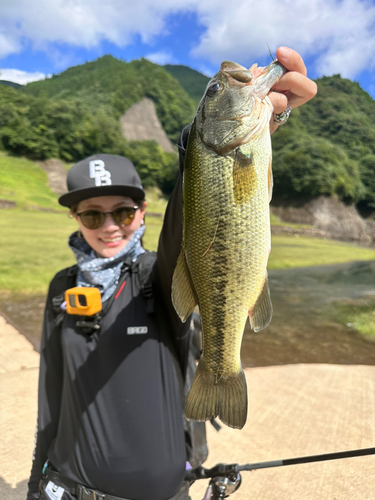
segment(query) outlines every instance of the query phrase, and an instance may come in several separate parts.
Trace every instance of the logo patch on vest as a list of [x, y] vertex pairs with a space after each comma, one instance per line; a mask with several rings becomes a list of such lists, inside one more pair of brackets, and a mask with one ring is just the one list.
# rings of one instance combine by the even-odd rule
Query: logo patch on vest
[[148, 332], [148, 327], [146, 326], [138, 326], [134, 327], [128, 327], [127, 330], [127, 334], [130, 335], [143, 334], [147, 334]]
[[112, 185], [111, 177], [111, 173], [105, 169], [105, 164], [103, 160], [98, 159], [96, 160], [92, 160], [89, 162], [90, 178], [95, 179], [95, 185], [97, 186], [108, 185]]

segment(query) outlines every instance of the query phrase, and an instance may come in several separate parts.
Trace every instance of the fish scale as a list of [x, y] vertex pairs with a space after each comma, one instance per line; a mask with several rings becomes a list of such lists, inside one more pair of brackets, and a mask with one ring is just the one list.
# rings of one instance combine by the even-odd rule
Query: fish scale
[[286, 70], [276, 61], [271, 64], [258, 79], [254, 79], [251, 71], [234, 63], [224, 62], [220, 70], [209, 83], [199, 106], [189, 134], [186, 155], [183, 190], [183, 241], [172, 283], [172, 301], [183, 322], [188, 318], [195, 306], [199, 306], [202, 324], [203, 350], [187, 401], [185, 411], [186, 417], [195, 420], [206, 420], [218, 416], [226, 425], [241, 429], [247, 420], [247, 388], [240, 358], [240, 350], [245, 323], [249, 315], [252, 328], [257, 331], [267, 326], [272, 317], [272, 307], [269, 295], [266, 266], [270, 249], [269, 203], [272, 186], [269, 122], [273, 109], [266, 94], [268, 90]]

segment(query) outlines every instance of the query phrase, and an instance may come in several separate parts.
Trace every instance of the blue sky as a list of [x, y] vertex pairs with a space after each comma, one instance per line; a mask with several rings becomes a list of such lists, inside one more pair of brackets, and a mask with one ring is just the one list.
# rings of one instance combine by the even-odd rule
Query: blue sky
[[229, 59], [249, 67], [254, 62], [264, 65], [270, 62], [267, 43], [273, 52], [281, 45], [292, 47], [303, 55], [311, 78], [338, 73], [357, 82], [375, 98], [375, 1], [351, 0], [252, 0], [105, 0], [32, 0], [2, 0], [0, 6], [0, 77], [23, 83], [61, 72], [71, 66], [84, 63], [106, 54], [128, 61], [136, 58], [145, 57], [159, 64], [185, 64], [210, 76], [216, 72], [222, 60]]

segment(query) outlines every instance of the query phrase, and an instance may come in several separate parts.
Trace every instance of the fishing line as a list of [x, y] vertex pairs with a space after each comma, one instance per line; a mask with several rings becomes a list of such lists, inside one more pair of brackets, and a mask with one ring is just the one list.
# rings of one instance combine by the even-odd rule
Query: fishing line
[[276, 60], [276, 58], [274, 58], [270, 48], [267, 42], [267, 47], [271, 58], [273, 62], [274, 61]]

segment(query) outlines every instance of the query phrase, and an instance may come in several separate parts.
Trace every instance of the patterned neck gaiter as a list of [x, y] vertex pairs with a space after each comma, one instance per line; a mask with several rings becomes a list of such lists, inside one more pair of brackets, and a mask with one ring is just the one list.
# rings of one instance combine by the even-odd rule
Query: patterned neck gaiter
[[135, 231], [127, 245], [115, 256], [108, 258], [99, 258], [95, 256], [93, 250], [83, 238], [78, 237], [78, 231], [72, 234], [69, 238], [68, 243], [74, 254], [77, 260], [78, 267], [77, 282], [76, 286], [89, 287], [95, 287], [99, 289], [101, 293], [103, 302], [110, 298], [115, 290], [119, 280], [124, 259], [128, 257], [135, 261], [139, 255], [145, 252], [140, 242], [145, 230], [144, 225]]

